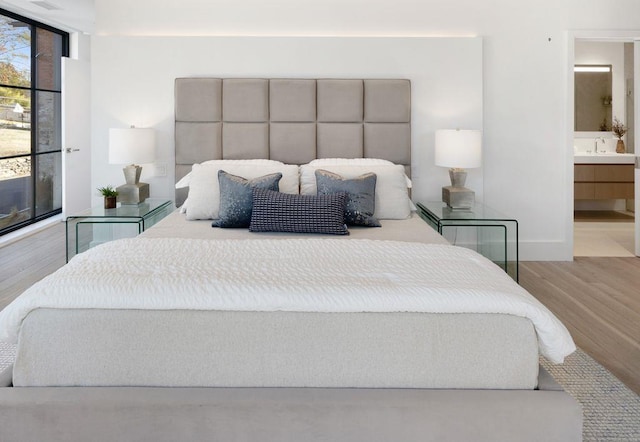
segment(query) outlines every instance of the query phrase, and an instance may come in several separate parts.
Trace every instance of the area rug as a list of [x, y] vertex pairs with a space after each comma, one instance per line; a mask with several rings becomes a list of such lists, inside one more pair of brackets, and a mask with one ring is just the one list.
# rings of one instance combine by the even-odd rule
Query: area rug
[[564, 389], [582, 405], [584, 422], [583, 427], [583, 441], [640, 441], [640, 396], [631, 390], [607, 370], [584, 352], [578, 349], [560, 365], [554, 365], [541, 358], [541, 363]]
[[15, 359], [16, 347], [12, 345], [2, 342], [0, 342], [0, 372], [4, 370], [7, 367], [12, 364]]
[[[640, 397], [627, 387], [607, 370], [582, 351], [578, 350], [568, 357], [563, 365], [552, 365], [541, 357], [541, 363], [557, 381], [570, 394], [582, 405], [584, 418], [583, 433], [583, 441], [640, 441]], [[0, 342], [0, 371], [12, 364], [15, 357], [15, 346]]]

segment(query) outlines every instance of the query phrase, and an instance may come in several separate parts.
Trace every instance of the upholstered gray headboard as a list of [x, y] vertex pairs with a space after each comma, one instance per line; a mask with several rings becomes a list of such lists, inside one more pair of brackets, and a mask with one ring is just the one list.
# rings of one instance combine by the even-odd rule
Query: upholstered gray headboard
[[[411, 104], [410, 81], [400, 79], [261, 79], [177, 78], [175, 85], [175, 134], [176, 182], [190, 171], [193, 164], [213, 159], [272, 159], [291, 164], [303, 164], [317, 158], [339, 157], [344, 158], [380, 158], [404, 165], [410, 175], [411, 153]], [[176, 191], [176, 204], [180, 206], [186, 197], [185, 188]]]

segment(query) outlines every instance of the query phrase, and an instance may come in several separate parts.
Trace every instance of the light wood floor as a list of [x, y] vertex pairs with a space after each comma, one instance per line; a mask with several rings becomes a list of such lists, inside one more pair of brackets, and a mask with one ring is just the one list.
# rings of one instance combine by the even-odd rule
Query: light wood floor
[[66, 263], [65, 244], [65, 228], [64, 223], [60, 222], [15, 242], [0, 247], [0, 309], [2, 309], [17, 296], [34, 283], [58, 269]]
[[590, 257], [576, 257], [573, 262], [520, 262], [520, 284], [551, 310], [568, 328], [578, 346], [613, 373], [636, 393], [640, 394], [640, 258]]
[[635, 257], [635, 226], [634, 222], [627, 222], [595, 221], [593, 219], [586, 221], [574, 222], [574, 256], [579, 257]]
[[[571, 332], [578, 346], [597, 360], [637, 393], [640, 394], [640, 258], [580, 258], [572, 262], [520, 262], [520, 283], [559, 317]], [[64, 224], [60, 223], [12, 244], [0, 248], [0, 310], [4, 307], [25, 289], [40, 279], [65, 264], [65, 239]]]

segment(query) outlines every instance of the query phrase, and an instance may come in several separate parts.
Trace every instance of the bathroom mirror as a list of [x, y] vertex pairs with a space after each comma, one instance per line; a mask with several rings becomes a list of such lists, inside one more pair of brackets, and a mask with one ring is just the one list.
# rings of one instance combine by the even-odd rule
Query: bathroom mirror
[[575, 124], [574, 131], [610, 131], [612, 122], [612, 65], [576, 65], [574, 71], [574, 93], [575, 111], [574, 118]]

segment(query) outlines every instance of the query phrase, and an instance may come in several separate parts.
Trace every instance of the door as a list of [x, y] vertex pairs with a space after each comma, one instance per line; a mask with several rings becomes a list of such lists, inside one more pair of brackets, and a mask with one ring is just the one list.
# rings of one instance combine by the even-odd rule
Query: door
[[635, 228], [635, 255], [640, 257], [640, 215], [638, 212], [640, 208], [640, 142], [638, 141], [640, 137], [635, 134], [639, 133], [637, 128], [640, 128], [640, 110], [637, 105], [640, 101], [640, 95], [639, 88], [635, 88], [635, 84], [640, 85], [640, 41], [634, 41], [634, 65], [632, 97], [633, 97], [633, 112], [634, 122], [633, 127], [634, 141], [634, 152], [636, 156], [635, 161], [635, 174], [634, 179], [635, 183], [634, 194]]
[[91, 204], [92, 191], [91, 186], [91, 129], [90, 98], [91, 94], [90, 81], [90, 64], [86, 62], [64, 57], [62, 65], [62, 144], [63, 190], [62, 208], [64, 217], [74, 214], [89, 208]]
[[[640, 157], [636, 152], [635, 165], [635, 189], [634, 187], [635, 196], [635, 255], [640, 257], [640, 215], [637, 211], [640, 206]], [[636, 149], [638, 148], [636, 143]]]

